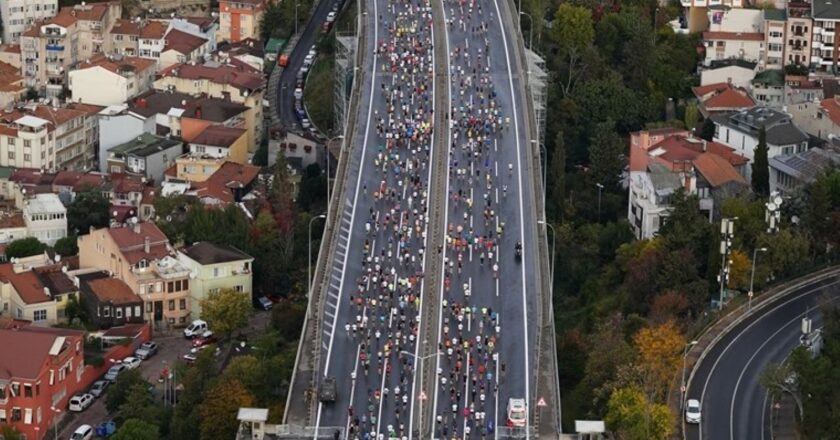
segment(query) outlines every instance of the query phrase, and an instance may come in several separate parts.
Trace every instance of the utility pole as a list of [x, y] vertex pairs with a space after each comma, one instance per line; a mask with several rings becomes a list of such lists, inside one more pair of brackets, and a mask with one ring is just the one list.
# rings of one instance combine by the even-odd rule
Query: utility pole
[[721, 264], [720, 273], [718, 277], [720, 282], [719, 305], [719, 310], [722, 310], [724, 302], [726, 286], [730, 269], [729, 265], [730, 261], [728, 260], [731, 249], [732, 241], [734, 237], [734, 223], [737, 217], [731, 218], [723, 218], [721, 221], [721, 244], [720, 242]]

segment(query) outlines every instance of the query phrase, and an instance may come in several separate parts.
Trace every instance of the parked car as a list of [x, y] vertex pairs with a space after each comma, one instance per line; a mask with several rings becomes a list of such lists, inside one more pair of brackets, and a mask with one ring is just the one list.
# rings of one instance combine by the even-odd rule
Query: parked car
[[307, 116], [305, 112], [302, 108], [296, 108], [295, 112], [297, 117], [301, 120], [306, 119], [306, 115]]
[[187, 365], [190, 366], [194, 363], [197, 357], [195, 353], [186, 353], [188, 354], [184, 354], [182, 358]]
[[303, 89], [299, 87], [294, 90], [294, 95], [295, 99], [302, 99], [303, 93]]
[[150, 341], [146, 341], [135, 351], [134, 356], [142, 360], [145, 360], [156, 354], [158, 347], [157, 342]]
[[125, 365], [130, 369], [134, 369], [140, 366], [141, 361], [142, 360], [136, 357], [130, 356], [125, 358], [120, 362]]
[[106, 390], [110, 383], [109, 381], [105, 380], [99, 380], [94, 382], [88, 392], [96, 398], [97, 398], [104, 394]]
[[307, 118], [302, 118], [301, 120], [301, 124], [304, 129], [307, 129], [311, 127], [311, 121]]
[[194, 338], [192, 342], [192, 346], [196, 348], [201, 347], [217, 342], [217, 337], [213, 333], [213, 332], [208, 330], [204, 332], [201, 336]]
[[260, 296], [255, 299], [254, 304], [256, 308], [261, 310], [268, 311], [272, 309], [273, 305], [273, 304], [269, 299], [264, 296]]
[[689, 399], [686, 406], [685, 413], [685, 418], [687, 423], [699, 424], [701, 420], [701, 411], [700, 402], [696, 399]]
[[183, 333], [186, 338], [192, 338], [202, 334], [209, 329], [208, 325], [205, 321], [201, 320], [194, 320], [188, 327], [184, 329]]
[[94, 433], [92, 426], [85, 424], [78, 427], [71, 436], [69, 440], [92, 440]]
[[74, 412], [80, 412], [84, 410], [90, 406], [94, 399], [94, 396], [88, 393], [74, 395], [69, 401], [68, 410]]
[[104, 377], [105, 379], [112, 383], [116, 382], [118, 375], [124, 371], [128, 370], [128, 366], [121, 363], [118, 363], [109, 368]]
[[335, 11], [330, 11], [332, 12], [329, 12], [326, 18], [327, 23], [331, 23], [335, 21], [336, 19], [336, 15], [337, 15]]
[[324, 378], [321, 384], [319, 392], [319, 399], [321, 402], [328, 403], [335, 402], [336, 398], [337, 389], [336, 388], [336, 380], [334, 376]]

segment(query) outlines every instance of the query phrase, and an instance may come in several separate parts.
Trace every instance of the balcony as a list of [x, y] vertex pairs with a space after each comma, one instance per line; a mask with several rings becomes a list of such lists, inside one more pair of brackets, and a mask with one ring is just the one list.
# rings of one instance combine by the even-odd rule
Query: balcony
[[46, 46], [46, 50], [49, 51], [64, 51], [64, 45], [56, 44], [47, 44]]

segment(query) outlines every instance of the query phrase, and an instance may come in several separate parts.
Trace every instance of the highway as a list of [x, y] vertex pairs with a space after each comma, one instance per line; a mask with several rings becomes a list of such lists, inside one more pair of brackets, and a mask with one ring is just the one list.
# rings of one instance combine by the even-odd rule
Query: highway
[[814, 330], [822, 326], [818, 305], [827, 301], [834, 302], [840, 299], [840, 280], [836, 275], [826, 279], [803, 284], [790, 293], [768, 305], [757, 313], [746, 318], [720, 339], [696, 367], [687, 388], [687, 399], [700, 399], [702, 419], [700, 425], [686, 425], [685, 438], [690, 440], [703, 439], [717, 440], [762, 439], [771, 439], [770, 425], [769, 400], [766, 390], [759, 384], [759, 377], [767, 364], [782, 362], [799, 343], [801, 319], [806, 316], [812, 318]]

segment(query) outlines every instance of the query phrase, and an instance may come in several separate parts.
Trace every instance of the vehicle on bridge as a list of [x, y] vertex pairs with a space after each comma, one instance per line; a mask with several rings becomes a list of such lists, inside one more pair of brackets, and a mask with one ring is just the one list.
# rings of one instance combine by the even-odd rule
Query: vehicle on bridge
[[507, 411], [508, 416], [507, 425], [510, 427], [523, 427], [526, 425], [527, 415], [527, 409], [525, 399], [519, 398], [510, 398], [508, 402]]
[[336, 378], [331, 376], [332, 377], [327, 377], [322, 381], [319, 392], [319, 401], [326, 403], [330, 403], [335, 402], [336, 398]]

